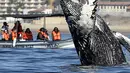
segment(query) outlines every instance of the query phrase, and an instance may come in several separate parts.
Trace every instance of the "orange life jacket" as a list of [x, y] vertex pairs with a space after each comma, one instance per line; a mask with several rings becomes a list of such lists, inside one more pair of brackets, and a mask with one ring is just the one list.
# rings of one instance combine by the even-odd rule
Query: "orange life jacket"
[[27, 40], [33, 40], [33, 38], [32, 33], [25, 33], [27, 38]]
[[14, 40], [14, 38], [17, 38], [17, 33], [13, 31], [12, 32], [12, 40]]
[[52, 38], [54, 41], [59, 40], [61, 40], [61, 36], [59, 31], [57, 34], [54, 30], [52, 33]]
[[23, 32], [21, 33], [22, 37], [21, 38], [25, 40], [27, 40], [28, 39], [26, 34]]
[[3, 39], [5, 40], [9, 40], [9, 34], [7, 33], [3, 33]]

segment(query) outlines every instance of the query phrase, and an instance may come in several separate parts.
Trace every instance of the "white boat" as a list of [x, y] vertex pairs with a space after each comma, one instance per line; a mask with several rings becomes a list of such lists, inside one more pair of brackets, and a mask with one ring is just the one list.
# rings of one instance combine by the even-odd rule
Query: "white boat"
[[14, 47], [13, 45], [13, 41], [0, 41], [0, 48], [44, 48], [42, 49], [48, 48], [52, 48], [50, 49], [56, 48], [54, 49], [61, 48], [75, 48], [73, 43], [72, 39], [65, 39], [67, 40], [55, 41], [42, 41], [38, 40], [34, 41], [17, 41]]

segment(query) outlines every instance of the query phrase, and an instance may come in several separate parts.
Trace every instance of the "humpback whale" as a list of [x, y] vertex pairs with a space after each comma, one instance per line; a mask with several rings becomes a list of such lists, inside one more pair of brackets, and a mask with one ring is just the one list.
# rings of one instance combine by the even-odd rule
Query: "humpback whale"
[[66, 19], [66, 21], [68, 24], [69, 29], [71, 33], [76, 50], [78, 55], [80, 59], [81, 64], [84, 65], [91, 65], [108, 66], [112, 66], [121, 64], [125, 62], [126, 62], [125, 56], [124, 56], [121, 45], [122, 45], [130, 51], [130, 39], [117, 32], [114, 32], [110, 30], [110, 29], [104, 20], [98, 15], [97, 10], [97, 0], [61, 0], [60, 3], [64, 14]]

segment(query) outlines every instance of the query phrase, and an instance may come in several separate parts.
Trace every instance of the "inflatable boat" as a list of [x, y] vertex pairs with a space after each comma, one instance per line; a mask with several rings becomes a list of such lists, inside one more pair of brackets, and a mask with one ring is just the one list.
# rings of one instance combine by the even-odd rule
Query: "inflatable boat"
[[57, 48], [55, 49], [60, 48], [74, 48], [74, 45], [72, 39], [65, 39], [67, 40], [55, 41], [42, 41], [38, 40], [32, 41], [16, 41], [16, 43], [14, 47], [13, 45], [13, 41], [0, 41], [0, 48], [44, 48], [42, 49], [49, 48]]

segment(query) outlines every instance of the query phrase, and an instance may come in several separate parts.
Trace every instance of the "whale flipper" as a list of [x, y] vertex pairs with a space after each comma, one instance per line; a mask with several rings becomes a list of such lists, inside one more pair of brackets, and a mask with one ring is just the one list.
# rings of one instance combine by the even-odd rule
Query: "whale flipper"
[[130, 39], [127, 37], [118, 32], [113, 31], [115, 32], [113, 33], [115, 37], [119, 40], [120, 44], [123, 46], [130, 52]]
[[120, 41], [114, 36], [112, 31], [109, 28], [103, 19], [97, 14], [96, 13], [96, 5], [97, 7], [96, 1], [98, 0], [65, 0], [61, 0], [61, 6], [63, 10], [64, 14], [66, 18], [66, 22], [68, 23], [69, 28], [72, 35], [73, 41], [74, 43], [82, 65], [95, 65], [110, 66], [122, 64], [124, 62], [126, 62], [126, 60], [123, 53], [122, 48], [120, 44]]

